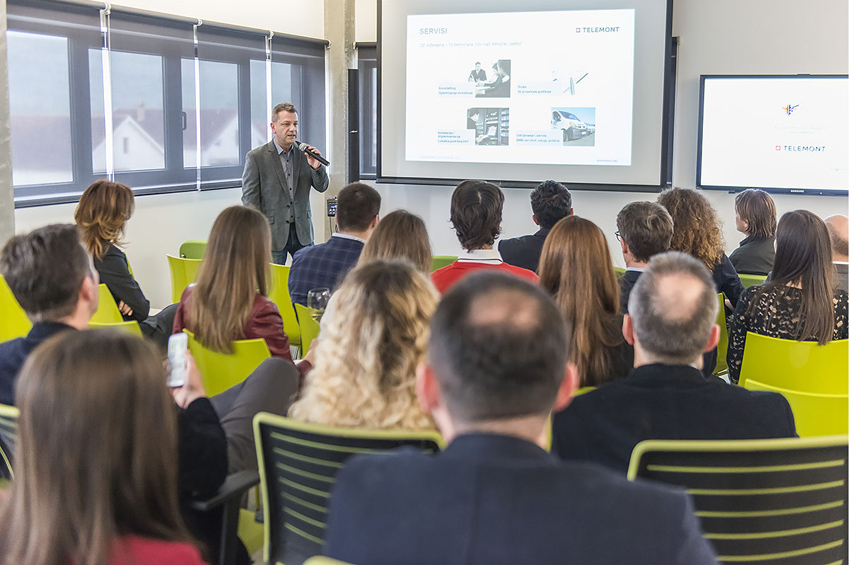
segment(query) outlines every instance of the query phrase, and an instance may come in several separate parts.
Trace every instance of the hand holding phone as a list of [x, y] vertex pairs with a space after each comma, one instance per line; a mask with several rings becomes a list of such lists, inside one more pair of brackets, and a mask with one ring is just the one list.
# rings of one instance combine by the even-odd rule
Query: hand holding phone
[[173, 388], [182, 387], [186, 381], [187, 363], [188, 335], [182, 332], [169, 336], [167, 352], [169, 368], [169, 375], [166, 383], [168, 387]]

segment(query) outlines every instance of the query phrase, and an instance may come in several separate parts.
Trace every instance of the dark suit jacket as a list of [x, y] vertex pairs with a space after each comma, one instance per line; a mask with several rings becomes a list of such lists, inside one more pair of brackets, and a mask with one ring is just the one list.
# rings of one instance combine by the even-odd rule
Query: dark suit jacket
[[628, 302], [631, 291], [642, 273], [642, 271], [626, 270], [624, 274], [618, 279], [620, 289], [621, 311], [624, 315], [628, 313]]
[[431, 456], [405, 449], [393, 454], [354, 456], [341, 471], [333, 491], [324, 554], [359, 565], [404, 564], [475, 565], [573, 563], [650, 565], [715, 563], [712, 550], [701, 535], [689, 498], [683, 493], [651, 483], [631, 483], [598, 466], [580, 463], [562, 464], [534, 444], [509, 436], [474, 434], [457, 437], [444, 452]]
[[534, 234], [500, 241], [498, 248], [500, 254], [504, 262], [519, 267], [536, 272], [538, 268], [542, 248], [550, 229], [540, 229]]
[[836, 286], [837, 288], [846, 292], [850, 292], [848, 289], [848, 263], [833, 263], [835, 267], [837, 276], [836, 281]]
[[364, 246], [362, 242], [334, 235], [326, 243], [308, 247], [300, 250], [294, 255], [289, 275], [288, 284], [292, 302], [307, 306], [307, 294], [309, 290], [316, 288], [328, 288], [332, 291], [341, 281], [347, 273], [357, 262]]
[[0, 344], [0, 404], [15, 405], [14, 390], [19, 372], [30, 353], [39, 345], [54, 335], [63, 331], [74, 329], [70, 326], [57, 322], [38, 322], [33, 325], [26, 337], [14, 339]]
[[124, 316], [125, 320], [145, 321], [149, 316], [150, 304], [137, 282], [129, 270], [129, 265], [125, 254], [115, 246], [110, 244], [101, 260], [94, 258], [94, 264], [99, 276], [101, 283], [106, 284], [116, 302], [122, 301], [133, 310], [132, 316]]
[[788, 402], [778, 393], [749, 391], [726, 383], [715, 377], [706, 378], [698, 370], [688, 366], [653, 364], [636, 368], [624, 379], [612, 382], [575, 398], [567, 408], [556, 415], [553, 421], [552, 449], [564, 460], [595, 461], [625, 474], [634, 446], [641, 441], [651, 439], [754, 439], [796, 437], [794, 419]]
[[[722, 292], [730, 301], [733, 307], [736, 306], [739, 299], [744, 290], [744, 288], [731, 261], [724, 252], [719, 263], [714, 269], [712, 275], [718, 293]], [[732, 314], [728, 310], [727, 315]]]
[[294, 186], [294, 202], [290, 195], [284, 171], [273, 140], [266, 144], [254, 149], [247, 154], [242, 179], [242, 203], [253, 207], [263, 212], [268, 218], [272, 234], [272, 250], [279, 251], [285, 248], [290, 230], [289, 214], [287, 209], [292, 208], [298, 238], [301, 245], [310, 245], [313, 241], [313, 233], [309, 198], [310, 186], [323, 193], [328, 187], [329, 181], [324, 165], [314, 171], [309, 165], [303, 152], [294, 145], [292, 159]]
[[761, 275], [765, 275], [772, 270], [775, 256], [774, 241], [773, 237], [762, 239], [756, 239], [752, 237], [748, 237], [741, 241], [738, 248], [733, 251], [729, 258], [736, 271], [742, 273]]

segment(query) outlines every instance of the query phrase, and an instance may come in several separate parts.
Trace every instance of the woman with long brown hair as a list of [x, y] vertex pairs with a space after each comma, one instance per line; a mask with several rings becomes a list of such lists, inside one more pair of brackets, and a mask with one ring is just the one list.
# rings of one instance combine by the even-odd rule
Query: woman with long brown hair
[[721, 224], [715, 211], [705, 196], [695, 190], [675, 187], [661, 193], [657, 199], [658, 203], [666, 208], [673, 220], [673, 237], [669, 249], [690, 254], [705, 264], [712, 274], [718, 293], [722, 292], [734, 308], [744, 289], [735, 269], [725, 252]]
[[625, 376], [633, 366], [633, 349], [625, 340], [622, 333], [623, 316], [620, 310], [619, 288], [604, 234], [593, 222], [576, 216], [569, 216], [558, 221], [547, 236], [542, 250], [539, 271], [541, 286], [551, 293], [570, 326], [572, 359], [578, 369], [582, 386], [595, 386]]
[[397, 259], [408, 259], [418, 270], [427, 275], [431, 272], [432, 255], [430, 241], [425, 223], [420, 217], [405, 210], [396, 210], [385, 216], [377, 225], [363, 249], [358, 264], [362, 265], [370, 261], [378, 259], [390, 260]]
[[113, 565], [198, 564], [203, 563], [181, 517], [178, 500], [177, 426], [173, 401], [166, 387], [164, 370], [151, 345], [132, 336], [107, 330], [63, 332], [42, 345], [23, 367], [17, 387], [17, 400], [20, 410], [14, 466], [15, 478], [5, 499], [0, 502], [0, 562], [4, 565]]
[[276, 305], [267, 298], [270, 275], [271, 237], [268, 221], [262, 213], [249, 207], [232, 206], [221, 212], [213, 225], [195, 285], [191, 285], [183, 293], [174, 321], [173, 329], [174, 333], [187, 329], [194, 333], [196, 339], [207, 348], [224, 353], [232, 353], [232, 340], [264, 338], [272, 355], [292, 360], [288, 337], [284, 331], [283, 322]]
[[770, 280], [763, 285], [751, 287], [743, 293], [733, 316], [730, 328], [727, 356], [731, 382], [737, 383], [740, 373], [747, 332], [774, 337], [794, 340], [817, 341], [821, 346], [835, 339], [846, 339], [848, 335], [848, 293], [836, 288], [835, 271], [833, 267], [829, 235], [825, 223], [813, 213], [803, 209], [784, 213], [778, 224], [776, 232], [776, 255]]

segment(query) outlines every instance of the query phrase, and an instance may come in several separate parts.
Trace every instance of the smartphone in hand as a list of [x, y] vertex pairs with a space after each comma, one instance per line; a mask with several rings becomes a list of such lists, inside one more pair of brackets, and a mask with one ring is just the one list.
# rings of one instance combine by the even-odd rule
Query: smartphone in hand
[[188, 346], [188, 334], [181, 332], [169, 336], [167, 352], [169, 369], [169, 375], [166, 383], [168, 387], [175, 388], [185, 385], [187, 366], [186, 353]]

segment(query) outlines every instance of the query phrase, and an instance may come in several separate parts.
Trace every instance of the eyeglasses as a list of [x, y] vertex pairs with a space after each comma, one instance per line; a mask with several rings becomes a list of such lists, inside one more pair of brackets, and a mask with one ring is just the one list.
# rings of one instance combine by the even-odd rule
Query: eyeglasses
[[619, 231], [615, 231], [614, 234], [616, 236], [617, 240], [621, 242], [622, 240], [622, 239], [621, 235]]

